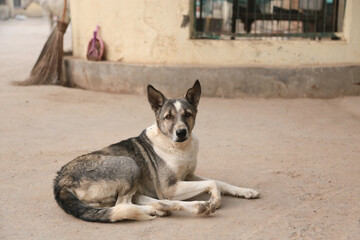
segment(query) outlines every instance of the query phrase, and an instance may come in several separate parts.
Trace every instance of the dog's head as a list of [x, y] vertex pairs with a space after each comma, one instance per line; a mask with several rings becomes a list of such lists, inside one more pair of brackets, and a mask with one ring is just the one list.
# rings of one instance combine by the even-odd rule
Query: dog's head
[[183, 98], [178, 98], [168, 99], [159, 91], [155, 89], [152, 85], [148, 85], [147, 90], [148, 99], [150, 104], [152, 108], [155, 113], [157, 125], [161, 132], [175, 142], [183, 142], [187, 140], [191, 135], [192, 130], [195, 124], [195, 120], [197, 112], [197, 108], [199, 101], [201, 93], [201, 86], [199, 81], [197, 80], [193, 86], [193, 87], [188, 90]]

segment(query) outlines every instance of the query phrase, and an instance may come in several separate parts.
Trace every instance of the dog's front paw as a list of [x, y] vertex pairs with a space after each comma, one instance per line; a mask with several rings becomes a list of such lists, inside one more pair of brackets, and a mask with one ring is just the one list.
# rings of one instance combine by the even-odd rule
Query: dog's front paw
[[260, 197], [260, 193], [255, 190], [251, 189], [249, 189], [244, 193], [244, 197], [247, 199], [255, 199]]
[[151, 206], [155, 208], [158, 212], [160, 214], [156, 214], [154, 215], [160, 216], [162, 217], [171, 215], [171, 212], [175, 210], [178, 210], [178, 208], [162, 203], [159, 202], [151, 205]]
[[196, 215], [209, 215], [211, 213], [215, 212], [215, 209], [213, 209], [213, 206], [210, 201], [205, 201], [207, 202], [201, 202], [197, 204], [196, 209]]
[[255, 199], [260, 197], [260, 193], [255, 190], [251, 189], [243, 188], [239, 188], [234, 195], [234, 196], [248, 199]]

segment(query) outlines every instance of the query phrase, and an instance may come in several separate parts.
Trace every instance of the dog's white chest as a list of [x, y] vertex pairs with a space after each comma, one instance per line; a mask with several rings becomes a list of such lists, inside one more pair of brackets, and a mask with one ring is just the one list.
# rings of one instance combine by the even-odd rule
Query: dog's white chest
[[176, 174], [178, 180], [184, 180], [186, 176], [190, 173], [195, 171], [196, 166], [197, 162], [197, 155], [196, 146], [190, 146], [190, 148], [185, 150], [180, 150], [173, 148], [164, 149], [156, 147], [154, 147], [156, 154], [164, 160], [169, 168]]
[[164, 160], [167, 165], [176, 175], [178, 180], [184, 180], [186, 176], [190, 173], [194, 172], [197, 164], [198, 142], [197, 138], [193, 135], [186, 143], [175, 143], [170, 140], [160, 133], [159, 133], [157, 128], [153, 125], [147, 129], [147, 135], [153, 144], [154, 150], [157, 155]]

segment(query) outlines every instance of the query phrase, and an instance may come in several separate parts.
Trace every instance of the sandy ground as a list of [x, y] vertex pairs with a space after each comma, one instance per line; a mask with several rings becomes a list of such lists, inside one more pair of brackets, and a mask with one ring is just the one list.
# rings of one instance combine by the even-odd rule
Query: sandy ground
[[[223, 197], [222, 208], [209, 217], [199, 217], [177, 212], [171, 216], [146, 222], [123, 222], [112, 224], [88, 223], [66, 214], [57, 206], [52, 194], [52, 182], [56, 172], [63, 165], [78, 155], [107, 146], [118, 141], [138, 134], [155, 121], [145, 96], [108, 94], [53, 86], [18, 87], [10, 85], [11, 81], [22, 80], [26, 78], [40, 51], [49, 31], [45, 19], [29, 19], [25, 21], [12, 20], [0, 23], [0, 235], [0, 239], [193, 239], [360, 239], [360, 97], [350, 97], [328, 100], [292, 99], [227, 99], [203, 98], [200, 102], [200, 109], [195, 130], [201, 142], [197, 174], [242, 186], [254, 188], [262, 192], [262, 199], [250, 200]], [[179, 89], [180, 96], [186, 89]]]

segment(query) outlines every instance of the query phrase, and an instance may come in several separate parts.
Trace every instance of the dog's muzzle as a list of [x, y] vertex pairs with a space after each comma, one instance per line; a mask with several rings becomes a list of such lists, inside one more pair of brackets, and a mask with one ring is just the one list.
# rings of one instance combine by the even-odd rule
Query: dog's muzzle
[[186, 140], [187, 140], [187, 131], [184, 127], [183, 129], [180, 129], [176, 130], [176, 142], [182, 142]]

